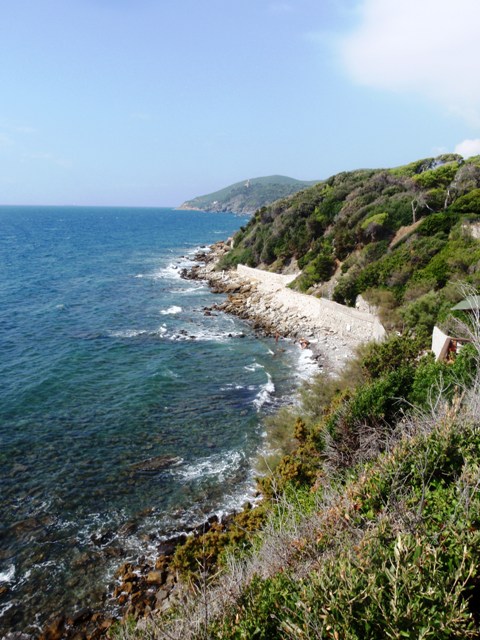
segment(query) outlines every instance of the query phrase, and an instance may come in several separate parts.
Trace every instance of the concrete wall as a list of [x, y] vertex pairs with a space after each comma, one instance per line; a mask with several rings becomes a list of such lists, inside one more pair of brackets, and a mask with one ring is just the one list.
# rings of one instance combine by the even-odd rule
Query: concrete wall
[[381, 340], [385, 335], [385, 330], [376, 316], [369, 312], [345, 306], [330, 300], [300, 293], [284, 287], [297, 276], [276, 274], [238, 264], [237, 273], [242, 277], [257, 280], [259, 291], [267, 296], [275, 291], [275, 303], [281, 311], [291, 317], [310, 321], [312, 329], [321, 332], [333, 332], [356, 343], [374, 339]]
[[239, 264], [237, 267], [237, 272], [240, 276], [257, 280], [260, 282], [267, 283], [274, 287], [282, 288], [290, 284], [300, 273], [286, 275], [274, 273], [254, 268]]
[[450, 340], [450, 338], [447, 334], [443, 333], [439, 327], [434, 326], [432, 337], [432, 344], [431, 348], [435, 355], [436, 361], [445, 358]]

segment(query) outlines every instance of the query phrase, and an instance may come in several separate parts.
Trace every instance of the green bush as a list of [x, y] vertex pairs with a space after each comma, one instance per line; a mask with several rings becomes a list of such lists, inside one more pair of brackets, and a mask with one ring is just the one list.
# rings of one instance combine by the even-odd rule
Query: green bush
[[445, 303], [442, 297], [434, 291], [430, 291], [422, 296], [406, 305], [400, 312], [406, 327], [412, 330], [419, 338], [423, 340], [424, 344], [428, 344], [435, 324], [442, 308]]
[[338, 282], [334, 290], [332, 297], [335, 302], [349, 306], [354, 306], [359, 290], [356, 279], [354, 275], [347, 274], [347, 275], [341, 277]]
[[372, 224], [379, 225], [384, 225], [388, 217], [388, 213], [384, 212], [382, 213], [378, 213], [369, 217], [365, 220], [360, 225], [363, 230], [367, 229], [368, 226]]
[[243, 589], [240, 597], [224, 616], [209, 626], [209, 637], [224, 638], [300, 639], [357, 640], [411, 639], [436, 640], [478, 638], [479, 626], [477, 603], [480, 596], [480, 494], [477, 490], [480, 441], [477, 427], [450, 422], [441, 423], [430, 432], [419, 432], [410, 443], [403, 440], [393, 449], [349, 480], [336, 500], [327, 503], [310, 531], [314, 540], [303, 537], [301, 524], [312, 512], [310, 499], [303, 513], [303, 499], [291, 492], [289, 503], [299, 510], [293, 518], [299, 527], [288, 532], [284, 517], [277, 518], [278, 540], [286, 540], [280, 549], [285, 556], [285, 565], [272, 576], [262, 579], [257, 573]]
[[440, 232], [448, 234], [453, 225], [458, 221], [458, 217], [449, 212], [445, 212], [443, 213], [431, 214], [423, 220], [417, 229], [417, 233], [422, 236], [431, 236]]
[[370, 343], [365, 350], [361, 360], [361, 365], [363, 370], [370, 379], [376, 379], [387, 373], [403, 366], [413, 364], [418, 356], [420, 349], [419, 341], [408, 335], [399, 336], [394, 334], [385, 341], [378, 343]]
[[413, 380], [413, 369], [408, 363], [390, 371], [357, 389], [346, 410], [342, 412], [342, 418], [347, 424], [352, 425], [360, 422], [374, 425], [380, 422], [392, 423], [404, 406], [403, 399], [407, 396]]
[[327, 281], [333, 273], [335, 267], [335, 263], [331, 256], [320, 254], [305, 267], [302, 274], [297, 279], [295, 285], [302, 291], [306, 291], [313, 285], [319, 282]]
[[450, 210], [456, 212], [469, 213], [480, 214], [480, 189], [475, 189], [471, 191], [471, 192], [461, 196], [450, 206]]
[[454, 179], [459, 167], [457, 161], [452, 163], [444, 164], [435, 168], [425, 171], [414, 177], [415, 182], [424, 188], [429, 189], [448, 186]]

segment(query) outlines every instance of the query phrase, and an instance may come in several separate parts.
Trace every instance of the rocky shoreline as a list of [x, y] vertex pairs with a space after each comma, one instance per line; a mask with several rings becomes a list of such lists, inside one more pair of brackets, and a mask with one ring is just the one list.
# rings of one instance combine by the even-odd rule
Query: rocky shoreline
[[362, 309], [350, 309], [328, 300], [323, 300], [288, 289], [285, 285], [294, 278], [241, 266], [235, 271], [221, 271], [217, 269], [219, 260], [230, 250], [230, 243], [221, 241], [195, 256], [196, 265], [182, 270], [181, 276], [186, 279], [207, 281], [213, 292], [227, 294], [227, 300], [204, 309], [205, 314], [223, 312], [235, 315], [249, 322], [256, 332], [277, 338], [288, 338], [311, 350], [312, 356], [323, 370], [334, 374], [339, 371], [352, 356], [360, 343], [373, 339], [380, 339], [384, 333], [383, 328], [367, 306]]
[[[181, 278], [206, 281], [213, 292], [227, 294], [227, 299], [203, 310], [206, 316], [221, 312], [235, 315], [249, 322], [257, 333], [278, 339], [287, 338], [299, 343], [300, 347], [310, 349], [313, 357], [321, 368], [335, 374], [352, 354], [360, 339], [358, 335], [346, 335], [336, 326], [329, 327], [318, 323], [315, 318], [304, 306], [312, 298], [286, 289], [280, 275], [264, 273], [272, 279], [279, 278], [278, 282], [267, 286], [255, 278], [255, 270], [219, 271], [217, 267], [220, 259], [230, 248], [230, 243], [222, 241], [200, 251], [194, 258], [195, 265], [181, 270]], [[156, 612], [162, 613], [187, 595], [172, 564], [173, 557], [178, 546], [184, 544], [190, 536], [198, 537], [214, 527], [217, 532], [228, 532], [234, 523], [235, 514], [230, 514], [220, 522], [215, 515], [199, 526], [158, 543], [156, 560], [141, 558], [136, 564], [126, 562], [120, 566], [115, 575], [115, 586], [112, 593], [105, 597], [105, 607], [101, 610], [83, 609], [72, 615], [61, 615], [50, 621], [36, 637], [40, 640], [97, 640], [105, 637], [113, 624], [118, 621], [133, 618], [140, 622]], [[9, 633], [1, 640], [32, 640], [33, 636], [22, 633]], [[298, 301], [294, 296], [301, 296]]]
[[172, 567], [172, 561], [176, 550], [191, 537], [198, 537], [213, 529], [218, 533], [227, 532], [234, 525], [236, 513], [224, 516], [221, 520], [214, 514], [202, 524], [159, 542], [157, 546], [155, 559], [140, 558], [136, 563], [124, 562], [115, 572], [115, 586], [112, 592], [105, 596], [103, 608], [83, 608], [71, 614], [56, 615], [47, 622], [40, 633], [12, 632], [3, 636], [1, 640], [99, 640], [106, 637], [113, 624], [130, 619], [135, 619], [141, 626], [141, 620], [146, 619], [156, 612], [163, 613], [187, 595], [187, 591], [180, 581], [177, 571]]

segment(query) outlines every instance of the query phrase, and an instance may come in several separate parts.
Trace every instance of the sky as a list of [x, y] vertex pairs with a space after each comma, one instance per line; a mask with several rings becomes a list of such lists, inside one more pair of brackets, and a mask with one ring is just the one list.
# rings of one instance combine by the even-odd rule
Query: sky
[[474, 0], [224, 0], [0, 0], [0, 204], [170, 206], [248, 178], [278, 174], [306, 180], [322, 180], [340, 171], [369, 167], [390, 167], [456, 150], [466, 157], [480, 152], [480, 2]]

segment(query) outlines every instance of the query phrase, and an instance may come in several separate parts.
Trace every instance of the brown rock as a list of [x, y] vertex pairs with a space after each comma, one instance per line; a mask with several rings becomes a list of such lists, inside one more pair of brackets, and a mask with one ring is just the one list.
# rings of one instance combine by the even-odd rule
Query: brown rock
[[77, 612], [67, 619], [67, 624], [75, 626], [85, 622], [91, 619], [93, 614], [92, 610], [87, 608], [83, 608]]
[[115, 574], [116, 577], [121, 578], [126, 574], [132, 571], [134, 566], [130, 563], [123, 563], [118, 569]]
[[164, 555], [160, 555], [157, 559], [155, 563], [155, 569], [158, 571], [162, 571], [166, 568], [167, 562], [167, 557]]
[[107, 630], [113, 625], [114, 621], [114, 619], [112, 618], [106, 618], [99, 624], [99, 628], [101, 631], [105, 631]]
[[166, 600], [169, 594], [169, 590], [162, 588], [156, 594], [156, 608], [158, 608], [162, 603], [162, 602]]
[[132, 582], [127, 582], [122, 585], [122, 591], [127, 594], [131, 594], [134, 588], [134, 583]]
[[123, 575], [123, 581], [124, 583], [129, 582], [137, 582], [138, 580], [138, 576], [132, 571], [130, 571]]
[[169, 573], [166, 578], [165, 583], [166, 586], [171, 588], [175, 583], [175, 578], [173, 574], [171, 573]]
[[153, 585], [162, 585], [165, 581], [166, 577], [166, 573], [165, 571], [161, 571], [155, 570], [157, 571], [150, 571], [147, 575], [147, 583]]
[[65, 618], [62, 616], [60, 616], [47, 626], [44, 630], [39, 637], [39, 640], [62, 640], [65, 627]]

